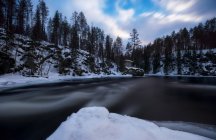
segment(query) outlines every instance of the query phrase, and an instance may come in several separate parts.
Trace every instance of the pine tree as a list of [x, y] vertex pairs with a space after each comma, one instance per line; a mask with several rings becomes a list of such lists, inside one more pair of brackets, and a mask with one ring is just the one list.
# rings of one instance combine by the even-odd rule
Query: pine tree
[[77, 28], [75, 29], [77, 32], [80, 31], [79, 21], [79, 17], [77, 12], [75, 11], [72, 15], [72, 26], [74, 26], [74, 28]]
[[197, 69], [196, 71], [197, 67], [197, 56], [195, 46], [192, 53], [191, 66], [191, 70], [193, 75], [196, 74], [196, 73]]
[[155, 40], [153, 45], [154, 47], [153, 62], [153, 72], [154, 74], [160, 71], [159, 68], [160, 70], [160, 60], [161, 56], [160, 58], [161, 54], [161, 49], [160, 51], [162, 44], [162, 39], [158, 38], [160, 39], [157, 39]]
[[72, 66], [74, 70], [75, 73], [79, 75], [78, 72], [79, 74], [77, 64], [78, 51], [79, 47], [79, 38], [77, 29], [75, 25], [74, 25], [71, 30], [71, 38], [70, 47], [72, 50], [71, 56], [72, 60]]
[[181, 53], [179, 49], [178, 48], [177, 55], [177, 74], [180, 75], [182, 74], [182, 70], [181, 61]]
[[60, 44], [59, 43], [59, 37], [58, 39], [59, 35], [60, 21], [60, 16], [58, 11], [57, 10], [52, 21], [53, 22], [52, 25], [51, 42], [54, 43], [56, 45]]
[[71, 30], [71, 41], [70, 46], [74, 52], [78, 50], [79, 48], [79, 39], [78, 32], [76, 26], [73, 26]]
[[117, 64], [118, 68], [119, 70], [120, 68], [119, 69], [120, 66], [120, 58], [122, 54], [122, 49], [123, 45], [122, 40], [120, 37], [117, 37], [113, 45], [113, 56], [114, 58], [113, 59], [116, 64]]
[[0, 18], [1, 16], [0, 21], [0, 27], [4, 27], [5, 21], [5, 16], [4, 12], [5, 2], [4, 4], [5, 1], [4, 0], [0, 0]]
[[111, 51], [112, 45], [112, 39], [108, 34], [106, 37], [105, 46], [106, 58], [109, 63], [111, 60], [111, 53], [112, 49]]
[[49, 42], [52, 42], [52, 38], [53, 28], [53, 22], [51, 18], [49, 18], [47, 28], [47, 37]]
[[70, 32], [70, 27], [66, 17], [65, 17], [63, 22], [62, 23], [63, 36], [62, 34], [63, 38], [63, 45], [66, 46], [68, 45], [68, 40]]
[[141, 43], [139, 39], [139, 35], [136, 29], [133, 29], [131, 34], [129, 35], [131, 36], [130, 41], [131, 41], [130, 44], [132, 45], [132, 49], [136, 49], [135, 48], [140, 46], [140, 42]]
[[126, 46], [126, 54], [125, 55], [127, 59], [131, 59], [131, 55], [133, 50], [132, 47], [132, 46], [129, 41]]
[[151, 44], [147, 45], [147, 46], [148, 47], [144, 48], [144, 69], [145, 73], [149, 73], [150, 69], [150, 51], [149, 51]]
[[24, 24], [25, 28], [24, 35], [26, 36], [30, 36], [32, 27], [32, 22], [33, 8], [32, 1], [30, 0], [26, 0], [27, 6], [27, 8], [25, 14], [25, 23]]
[[183, 42], [181, 38], [180, 32], [176, 33], [172, 35], [173, 42], [176, 48], [176, 50], [175, 50], [177, 54], [176, 55], [176, 62], [177, 74], [180, 75], [182, 74], [182, 56], [181, 51], [183, 46]]
[[32, 31], [32, 39], [38, 41], [43, 39], [41, 30], [42, 28], [40, 15], [40, 11], [39, 6], [37, 6], [35, 15], [34, 19], [34, 23]]
[[190, 36], [188, 31], [185, 27], [184, 29], [180, 30], [181, 40], [183, 44], [183, 50], [187, 51], [185, 52], [187, 53], [190, 49]]
[[35, 48], [37, 44], [35, 41], [32, 41], [30, 47], [26, 50], [25, 54], [22, 59], [24, 60], [24, 66], [27, 70], [24, 74], [28, 76], [32, 76], [35, 75], [38, 69], [38, 64], [36, 62], [37, 56], [36, 58], [36, 53]]
[[125, 70], [125, 59], [123, 55], [124, 54], [120, 55], [119, 61], [118, 68], [120, 72], [124, 72]]
[[99, 35], [99, 43], [98, 56], [102, 61], [104, 64], [104, 44], [105, 36], [103, 30]]
[[96, 39], [97, 35], [96, 34], [96, 28], [95, 27], [91, 27], [91, 28], [88, 32], [88, 34], [87, 43], [88, 41], [87, 46], [88, 49], [87, 49], [90, 54], [90, 55], [94, 55], [95, 53], [95, 49], [97, 37]]
[[88, 43], [87, 39], [89, 27], [88, 26], [86, 18], [83, 12], [80, 12], [78, 16], [78, 23], [80, 27], [79, 31], [80, 29], [80, 48], [84, 50], [88, 49], [87, 48], [87, 43]]
[[136, 59], [133, 51], [135, 51], [135, 49], [139, 47], [141, 43], [139, 39], [139, 35], [136, 29], [133, 29], [131, 34], [130, 35], [131, 39], [130, 37], [130, 43], [132, 47], [132, 55], [131, 53], [132, 57], [131, 55], [133, 61]]
[[215, 38], [216, 34], [216, 18], [212, 18], [214, 19], [207, 20], [205, 24], [205, 33], [206, 31], [204, 38], [205, 36], [206, 47], [207, 45], [208, 49], [212, 49], [215, 48], [216, 44], [216, 36]]
[[17, 33], [22, 34], [24, 34], [25, 30], [25, 24], [27, 19], [26, 15], [27, 17], [28, 8], [27, 1], [25, 0], [20, 0], [18, 4], [18, 11], [17, 18], [18, 22], [17, 29]]
[[6, 14], [7, 12], [6, 16], [7, 14], [6, 19], [6, 28], [8, 32], [13, 34], [14, 30], [14, 26], [13, 23], [14, 19], [13, 21], [15, 14], [16, 7], [17, 5], [16, 0], [7, 0], [6, 3]]
[[167, 36], [164, 41], [165, 50], [165, 54], [164, 67], [164, 72], [167, 76], [172, 67], [172, 48], [173, 44], [172, 39], [170, 36]]
[[41, 27], [42, 39], [45, 40], [47, 39], [46, 33], [45, 26], [47, 20], [49, 9], [48, 11], [48, 7], [47, 7], [45, 2], [43, 1], [45, 0], [40, 0], [39, 3], [40, 14], [41, 20]]

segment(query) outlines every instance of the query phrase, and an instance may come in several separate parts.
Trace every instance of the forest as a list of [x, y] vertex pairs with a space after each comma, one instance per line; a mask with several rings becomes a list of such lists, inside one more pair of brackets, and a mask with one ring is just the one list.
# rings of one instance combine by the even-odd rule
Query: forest
[[70, 17], [66, 17], [57, 10], [52, 18], [49, 15], [49, 9], [44, 0], [39, 0], [38, 5], [34, 9], [31, 0], [0, 0], [0, 74], [20, 72], [24, 76], [33, 76], [37, 75], [44, 76], [49, 75], [49, 71], [55, 71], [60, 74], [65, 75], [69, 75], [80, 76], [88, 73], [103, 74], [115, 74], [115, 72], [126, 74], [128, 69], [125, 65], [125, 60], [132, 60], [134, 68], [144, 69], [145, 74], [185, 75], [216, 75], [216, 18], [211, 19], [190, 29], [184, 28], [178, 31], [174, 31], [169, 35], [158, 38], [147, 45], [141, 44], [141, 38], [137, 29], [132, 29], [128, 43], [124, 46], [124, 41], [119, 37], [114, 38], [110, 35], [105, 33], [101, 28], [88, 24], [87, 20], [83, 12], [74, 11]]

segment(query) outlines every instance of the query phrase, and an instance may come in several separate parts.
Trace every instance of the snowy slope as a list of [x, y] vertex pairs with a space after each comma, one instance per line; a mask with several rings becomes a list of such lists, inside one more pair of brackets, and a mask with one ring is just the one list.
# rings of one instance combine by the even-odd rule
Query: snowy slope
[[[9, 59], [15, 64], [10, 64], [10, 69], [5, 72], [0, 70], [0, 74], [7, 74], [7, 75], [2, 77], [6, 78], [9, 75], [16, 75], [13, 79], [20, 75], [21, 79], [27, 79], [34, 80], [36, 76], [39, 80], [47, 78], [52, 79], [59, 79], [67, 77], [67, 78], [71, 77], [72, 78], [78, 76], [87, 76], [89, 77], [94, 76], [109, 75], [113, 75], [117, 76], [122, 74], [118, 72], [116, 64], [111, 62], [106, 62], [106, 59], [102, 60], [92, 54], [90, 54], [84, 50], [77, 50], [77, 54], [76, 58], [72, 58], [74, 54], [72, 49], [68, 46], [55, 45], [45, 41], [32, 41], [29, 37], [16, 34], [13, 39], [11, 39], [9, 43], [6, 43], [7, 36], [4, 29], [0, 28], [0, 53], [5, 55], [4, 59], [0, 59], [0, 68], [3, 69], [8, 65], [6, 61]], [[22, 76], [33, 77], [31, 78], [23, 78]], [[12, 83], [15, 82], [17, 83], [18, 81], [12, 80]], [[17, 73], [15, 74], [8, 74], [9, 73]], [[9, 82], [10, 81], [4, 81]]]
[[47, 140], [211, 140], [207, 138], [189, 133], [178, 131], [176, 131], [162, 127], [159, 127], [155, 124], [151, 122], [134, 118], [132, 117], [124, 116], [112, 113], [109, 113], [107, 109], [100, 107], [93, 107], [89, 108], [83, 108], [77, 113], [72, 114], [66, 121], [62, 123], [59, 127]]

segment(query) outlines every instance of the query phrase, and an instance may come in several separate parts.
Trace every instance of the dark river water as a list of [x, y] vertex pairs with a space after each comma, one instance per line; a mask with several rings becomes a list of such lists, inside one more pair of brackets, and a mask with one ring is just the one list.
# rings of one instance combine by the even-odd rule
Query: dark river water
[[[99, 80], [73, 81], [66, 81], [58, 83], [20, 87], [8, 89], [0, 89], [0, 140], [41, 140], [45, 139], [56, 130], [57, 127], [70, 115], [74, 112], [77, 112], [80, 108], [90, 106], [103, 106], [108, 108], [110, 112], [114, 112], [157, 122], [188, 122], [198, 124], [204, 124], [213, 127], [216, 125], [216, 79], [208, 77], [204, 78], [180, 77], [148, 77], [144, 78], [131, 78], [119, 79]], [[216, 138], [214, 134], [211, 138]], [[216, 129], [212, 129], [213, 132]]]

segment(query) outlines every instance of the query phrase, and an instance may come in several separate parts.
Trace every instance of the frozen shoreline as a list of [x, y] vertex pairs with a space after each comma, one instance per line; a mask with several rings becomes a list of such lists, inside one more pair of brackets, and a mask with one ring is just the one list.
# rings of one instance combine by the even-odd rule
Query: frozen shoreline
[[[49, 77], [26, 77], [16, 73], [17, 74], [14, 74], [10, 74], [1, 75], [0, 78], [0, 88], [7, 88], [19, 86], [25, 86], [37, 84], [41, 84], [52, 83], [70, 80], [72, 81], [75, 80], [96, 79], [107, 78], [130, 78], [133, 76], [129, 75], [123, 75], [119, 74], [113, 75], [102, 75], [92, 74], [84, 76], [70, 76], [72, 75], [60, 76], [60, 75], [56, 73], [52, 73]], [[144, 77], [177, 77], [202, 78], [216, 78], [216, 76], [202, 76], [184, 75], [170, 75], [152, 74], [145, 74]]]
[[47, 78], [43, 77], [27, 77], [17, 74], [6, 74], [1, 76], [0, 77], [0, 88], [8, 88], [18, 86], [32, 85], [36, 84], [40, 84], [53, 83], [63, 81], [72, 80], [70, 81], [77, 80], [93, 79], [102, 78], [129, 78], [133, 76], [128, 75], [98, 75], [94, 74], [85, 76], [69, 76], [71, 75], [64, 76], [60, 76], [57, 74], [53, 74]]

